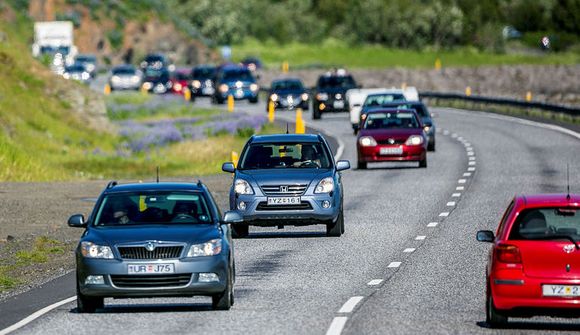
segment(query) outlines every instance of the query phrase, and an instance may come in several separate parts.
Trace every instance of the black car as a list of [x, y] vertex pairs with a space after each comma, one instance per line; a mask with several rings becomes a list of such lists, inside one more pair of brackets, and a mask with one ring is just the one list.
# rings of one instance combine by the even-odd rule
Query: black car
[[254, 76], [248, 68], [233, 65], [227, 65], [220, 68], [216, 76], [216, 91], [213, 97], [213, 101], [218, 104], [223, 104], [230, 95], [236, 100], [242, 100], [247, 99], [251, 103], [257, 103], [259, 98], [259, 87]]
[[80, 54], [75, 57], [75, 63], [77, 63], [83, 65], [88, 73], [90, 74], [91, 78], [95, 78], [98, 69], [97, 68], [97, 59], [95, 55], [87, 54]]
[[92, 212], [86, 221], [82, 214], [72, 215], [68, 221], [69, 226], [85, 229], [75, 253], [76, 265], [77, 308], [79, 312], [91, 312], [104, 307], [104, 297], [130, 298], [211, 296], [213, 309], [229, 309], [234, 301], [235, 265], [230, 223], [241, 221], [241, 216], [235, 212], [228, 212], [221, 221], [219, 209], [207, 187], [201, 183], [144, 183], [119, 185], [111, 181], [99, 197]]
[[[301, 80], [296, 78], [286, 78], [272, 81], [269, 93], [268, 94], [268, 102], [273, 101], [276, 109], [282, 109], [280, 108], [288, 109], [301, 108], [306, 111], [309, 107], [309, 96], [308, 91], [304, 86]], [[268, 110], [268, 104], [265, 109]]]
[[323, 113], [332, 112], [345, 112], [349, 111], [348, 101], [346, 101], [346, 92], [350, 89], [356, 88], [358, 87], [353, 77], [344, 70], [339, 70], [327, 73], [319, 77], [313, 97], [313, 119], [320, 119]]
[[162, 54], [158, 53], [153, 53], [145, 56], [141, 62], [140, 65], [141, 70], [144, 71], [149, 68], [159, 70], [163, 68], [167, 68], [170, 64], [170, 63], [166, 56]]
[[216, 66], [210, 65], [200, 65], [193, 68], [192, 71], [190, 86], [190, 90], [194, 96], [214, 96], [216, 89], [215, 82], [217, 70]]
[[153, 68], [145, 68], [143, 75], [143, 81], [142, 88], [147, 91], [153, 93], [160, 94], [167, 93], [171, 89], [173, 84], [170, 79], [170, 74], [168, 69], [166, 68], [157, 69]]

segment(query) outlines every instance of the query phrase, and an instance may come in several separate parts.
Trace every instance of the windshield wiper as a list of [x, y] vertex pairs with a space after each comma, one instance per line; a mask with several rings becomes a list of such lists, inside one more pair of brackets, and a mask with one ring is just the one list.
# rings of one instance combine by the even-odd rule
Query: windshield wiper
[[543, 240], [562, 239], [566, 239], [572, 242], [575, 246], [577, 250], [580, 250], [580, 246], [578, 243], [572, 236], [564, 234], [556, 234], [554, 235], [550, 235], [535, 237], [528, 238], [526, 239], [533, 240]]

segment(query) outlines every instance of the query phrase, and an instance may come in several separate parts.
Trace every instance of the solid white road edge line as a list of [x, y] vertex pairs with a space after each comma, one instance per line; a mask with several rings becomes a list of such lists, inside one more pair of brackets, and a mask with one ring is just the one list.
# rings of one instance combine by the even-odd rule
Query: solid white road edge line
[[374, 279], [367, 283], [368, 286], [374, 286], [378, 285], [383, 282], [383, 279]]
[[330, 327], [329, 328], [326, 333], [326, 335], [340, 335], [346, 323], [348, 318], [346, 317], [335, 317], [331, 323]]
[[337, 313], [351, 313], [359, 302], [363, 300], [364, 296], [355, 296], [348, 299], [340, 309]]
[[41, 309], [25, 318], [18, 322], [0, 331], [0, 335], [4, 335], [14, 331], [24, 326], [47, 313], [61, 306], [72, 302], [76, 300], [76, 296], [73, 296], [50, 305]]

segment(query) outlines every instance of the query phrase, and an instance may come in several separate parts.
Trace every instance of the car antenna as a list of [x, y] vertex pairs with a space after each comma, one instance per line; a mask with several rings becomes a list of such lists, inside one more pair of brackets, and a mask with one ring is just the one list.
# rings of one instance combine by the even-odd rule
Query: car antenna
[[571, 198], [570, 193], [570, 189], [569, 172], [569, 163], [567, 163], [567, 194], [566, 198], [568, 202], [569, 202]]
[[286, 128], [286, 134], [289, 134], [289, 125], [287, 121]]
[[157, 166], [156, 171], [156, 180], [158, 184], [159, 182], [159, 166]]

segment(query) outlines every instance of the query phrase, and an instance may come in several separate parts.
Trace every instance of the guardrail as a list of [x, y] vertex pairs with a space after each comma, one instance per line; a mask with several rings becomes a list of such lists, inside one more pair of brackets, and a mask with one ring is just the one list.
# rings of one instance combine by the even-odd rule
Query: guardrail
[[448, 100], [461, 100], [479, 103], [502, 105], [526, 108], [537, 109], [554, 112], [566, 114], [573, 116], [580, 116], [580, 107], [572, 107], [540, 102], [531, 102], [520, 100], [505, 98], [498, 98], [473, 95], [468, 95], [456, 93], [447, 93], [428, 91], [419, 92], [420, 98], [432, 98]]

